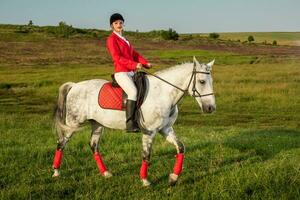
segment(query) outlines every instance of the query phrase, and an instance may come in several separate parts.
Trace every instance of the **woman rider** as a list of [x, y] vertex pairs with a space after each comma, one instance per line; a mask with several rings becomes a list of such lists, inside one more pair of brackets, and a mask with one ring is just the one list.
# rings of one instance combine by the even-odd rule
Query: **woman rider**
[[114, 76], [116, 81], [125, 92], [128, 96], [126, 106], [126, 126], [127, 132], [139, 132], [139, 128], [137, 124], [134, 119], [134, 115], [136, 107], [137, 94], [137, 90], [134, 82], [133, 81], [134, 71], [143, 67], [148, 68], [152, 67], [150, 63], [138, 53], [134, 50], [132, 45], [123, 36], [124, 23], [124, 19], [121, 14], [117, 13], [110, 16], [110, 25], [112, 29], [112, 33], [107, 39], [107, 46], [108, 50], [112, 57], [114, 65]]

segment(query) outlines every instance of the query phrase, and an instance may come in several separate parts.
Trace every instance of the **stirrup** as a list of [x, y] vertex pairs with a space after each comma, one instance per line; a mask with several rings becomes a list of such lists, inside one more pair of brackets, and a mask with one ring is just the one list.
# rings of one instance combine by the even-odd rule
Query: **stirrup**
[[127, 122], [126, 127], [126, 132], [136, 132], [134, 133], [139, 132], [140, 132], [140, 128], [135, 123], [131, 121], [132, 122]]
[[126, 132], [129, 133], [136, 133], [140, 132], [140, 129], [138, 128], [134, 128], [130, 129], [126, 129]]
[[140, 128], [136, 126], [132, 126], [134, 127], [126, 127], [126, 132], [131, 133], [129, 132], [135, 133], [140, 132]]

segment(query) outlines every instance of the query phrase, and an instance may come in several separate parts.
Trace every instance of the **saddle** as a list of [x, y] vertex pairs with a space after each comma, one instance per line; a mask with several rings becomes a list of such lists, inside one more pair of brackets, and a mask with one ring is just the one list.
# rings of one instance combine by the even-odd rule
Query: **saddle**
[[[103, 109], [122, 110], [126, 110], [126, 105], [127, 95], [117, 83], [115, 80], [113, 74], [112, 77], [112, 82], [105, 83], [100, 90], [98, 96], [98, 102], [99, 106]], [[144, 100], [147, 87], [146, 79], [145, 77], [145, 73], [143, 72], [136, 72], [133, 78], [135, 84], [137, 88], [137, 99], [136, 103], [137, 109], [135, 110], [139, 110]]]

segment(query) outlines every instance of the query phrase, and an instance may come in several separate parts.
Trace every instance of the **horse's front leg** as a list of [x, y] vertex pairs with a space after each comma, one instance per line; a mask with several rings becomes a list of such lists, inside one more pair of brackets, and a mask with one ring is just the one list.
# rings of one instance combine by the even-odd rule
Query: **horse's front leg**
[[152, 147], [153, 139], [156, 133], [153, 133], [149, 135], [145, 134], [143, 134], [142, 140], [142, 144], [143, 148], [142, 155], [143, 158], [142, 163], [140, 170], [140, 177], [142, 181], [143, 185], [144, 186], [148, 186], [151, 184], [149, 180], [148, 179], [148, 166], [150, 161], [151, 151]]
[[172, 127], [164, 127], [160, 132], [166, 139], [167, 141], [175, 146], [177, 151], [176, 160], [173, 170], [173, 174], [172, 172], [169, 176], [169, 181], [170, 185], [175, 185], [178, 179], [178, 176], [181, 174], [183, 167], [184, 153], [185, 149], [184, 144], [180, 141], [178, 140]]

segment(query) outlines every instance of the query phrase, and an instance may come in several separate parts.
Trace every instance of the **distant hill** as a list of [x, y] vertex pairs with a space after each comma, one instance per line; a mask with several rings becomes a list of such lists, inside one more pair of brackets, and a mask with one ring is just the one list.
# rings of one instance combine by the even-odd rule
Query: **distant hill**
[[[21, 40], [46, 40], [50, 38], [56, 37], [63, 38], [105, 38], [109, 35], [110, 31], [106, 30], [92, 29], [86, 29], [76, 28], [66, 24], [60, 21], [59, 26], [38, 26], [2, 24], [0, 24], [0, 40], [18, 40], [22, 38]], [[214, 43], [219, 42], [224, 43], [224, 41], [233, 42], [243, 43], [244, 44], [248, 42], [248, 37], [253, 35], [254, 39], [253, 43], [267, 45], [271, 45], [275, 40], [277, 45], [300, 46], [300, 32], [238, 32], [234, 33], [218, 33], [219, 38], [214, 40], [209, 37], [209, 33], [187, 34], [189, 33], [180, 34], [178, 39], [186, 41], [196, 39], [206, 39], [208, 43]], [[164, 40], [163, 34], [164, 30], [154, 30], [149, 32], [127, 31], [126, 36], [130, 38], [131, 37], [134, 39], [143, 39], [159, 41], [160, 40]], [[32, 34], [30, 36], [26, 36], [27, 32]]]
[[[285, 33], [218, 33], [213, 35], [220, 38], [213, 38], [208, 34], [180, 34], [176, 40], [168, 40], [163, 37], [163, 30], [157, 30], [148, 32], [125, 32], [125, 36], [133, 44], [135, 49], [151, 60], [155, 60], [156, 64], [165, 65], [177, 64], [179, 57], [182, 62], [190, 60], [192, 56], [197, 56], [204, 60], [209, 60], [215, 57], [219, 64], [233, 64], [271, 62], [290, 62], [299, 61], [300, 57], [300, 46], [283, 45], [287, 41], [298, 41], [299, 33], [290, 33], [288, 38]], [[111, 31], [94, 29], [79, 29], [62, 23], [58, 26], [43, 26], [43, 27], [31, 25], [0, 25], [0, 64], [27, 65], [44, 65], [68, 63], [87, 64], [104, 64], [111, 65], [111, 58], [106, 49], [106, 40]], [[254, 42], [247, 42], [249, 34], [254, 37]], [[259, 42], [260, 39], [267, 39], [266, 43]], [[272, 45], [272, 40], [277, 40], [277, 45]]]

